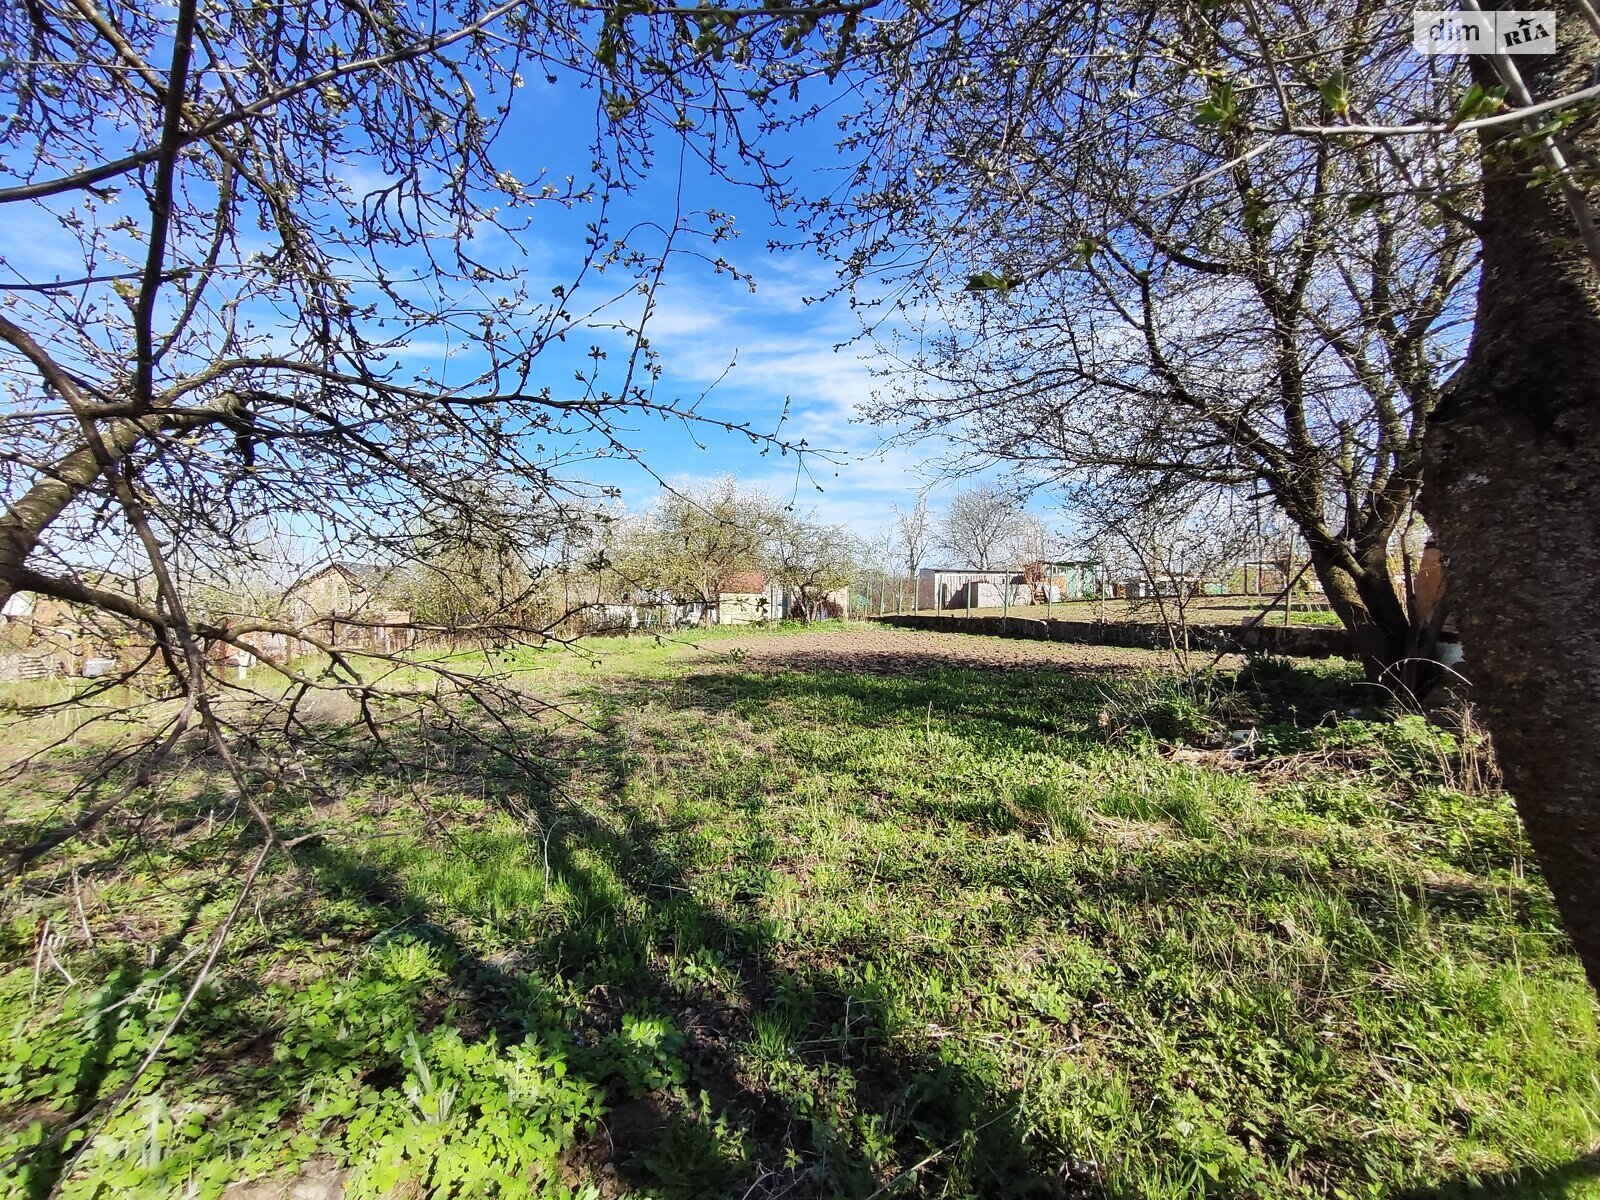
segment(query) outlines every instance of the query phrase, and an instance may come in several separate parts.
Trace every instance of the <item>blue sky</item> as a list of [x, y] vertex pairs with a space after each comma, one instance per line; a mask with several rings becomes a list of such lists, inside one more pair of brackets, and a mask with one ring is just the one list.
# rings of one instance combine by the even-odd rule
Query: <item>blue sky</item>
[[[654, 163], [632, 194], [612, 205], [612, 227], [620, 229], [638, 221], [669, 221], [676, 204], [692, 210], [713, 208], [734, 214], [740, 237], [713, 249], [753, 279], [754, 287], [686, 254], [671, 261], [647, 332], [665, 370], [656, 388], [657, 400], [703, 398], [702, 413], [772, 431], [787, 408], [782, 434], [818, 450], [801, 471], [794, 457], [764, 454], [745, 437], [702, 426], [691, 432], [680, 424], [644, 420], [626, 438], [646, 465], [608, 459], [583, 465], [588, 482], [617, 486], [630, 508], [644, 507], [658, 489], [654, 476], [681, 481], [728, 473], [868, 537], [887, 529], [892, 504], [908, 505], [929, 484], [936, 509], [947, 490], [924, 467], [947, 446], [884, 447], [886, 431], [861, 422], [857, 409], [885, 380], [874, 371], [885, 362], [859, 334], [858, 319], [842, 297], [807, 303], [836, 283], [833, 268], [811, 250], [768, 251], [770, 240], [795, 241], [796, 230], [775, 225], [769, 204], [757, 190], [718, 180], [695, 154], [680, 154], [675, 138], [660, 134]], [[526, 183], [590, 177], [596, 94], [567, 77], [552, 85], [539, 76], [523, 88], [497, 150], [500, 164]], [[583, 257], [583, 223], [595, 218], [593, 205], [572, 210], [540, 204], [528, 233], [517, 243], [494, 230], [475, 248], [501, 266], [520, 266], [539, 289], [568, 281]], [[17, 272], [31, 278], [74, 277], [83, 271], [82, 253], [56, 215], [78, 201], [71, 198], [13, 212], [7, 256]], [[794, 170], [812, 185], [840, 166], [832, 145], [833, 122], [827, 120], [782, 142]], [[606, 346], [616, 367], [626, 344], [622, 336], [602, 330], [574, 337], [548, 354], [548, 382], [559, 395], [572, 390], [573, 371], [585, 365], [589, 341]], [[401, 357], [408, 372], [426, 371], [444, 382], [473, 369], [472, 351], [436, 338], [418, 337]], [[371, 161], [352, 163], [344, 178], [359, 193], [382, 184]], [[148, 217], [130, 191], [128, 210], [141, 225]], [[108, 151], [119, 135], [107, 129]]]
[[[796, 230], [776, 225], [769, 204], [756, 190], [719, 181], [694, 155], [682, 156], [663, 138], [655, 166], [634, 194], [617, 208], [617, 225], [670, 213], [680, 193], [684, 207], [734, 213], [740, 236], [716, 250], [753, 279], [754, 287], [685, 255], [670, 264], [647, 332], [665, 367], [656, 395], [691, 400], [707, 392], [701, 412], [772, 429], [788, 405], [784, 434], [831, 453], [810, 458], [803, 473], [792, 456], [764, 455], [743, 436], [646, 420], [628, 440], [643, 452], [650, 471], [622, 462], [596, 463], [592, 481], [619, 486], [629, 507], [641, 507], [657, 489], [649, 471], [670, 479], [704, 478], [727, 472], [867, 536], [888, 527], [891, 504], [912, 504], [918, 490], [933, 484], [932, 504], [948, 491], [923, 466], [946, 446], [884, 447], [885, 430], [861, 422], [857, 410], [884, 381], [874, 374], [885, 362], [859, 334], [859, 320], [842, 297], [807, 302], [835, 284], [834, 268], [811, 250], [768, 251], [771, 240], [794, 240]], [[565, 82], [528, 95], [500, 153], [517, 178], [532, 178], [541, 166], [558, 178], [572, 170], [561, 162], [587, 160], [594, 94]], [[795, 171], [815, 176], [837, 166], [827, 123], [784, 141]], [[575, 249], [562, 257], [559, 217], [552, 233], [539, 234], [540, 268], [557, 276], [578, 257]], [[552, 377], [570, 380], [572, 366], [564, 364]], [[575, 360], [583, 348], [568, 346]]]

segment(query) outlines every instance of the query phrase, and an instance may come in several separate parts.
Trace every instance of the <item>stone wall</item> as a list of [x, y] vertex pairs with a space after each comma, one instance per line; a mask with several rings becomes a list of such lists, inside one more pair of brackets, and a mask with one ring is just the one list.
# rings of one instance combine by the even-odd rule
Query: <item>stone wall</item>
[[[899, 628], [1001, 636], [1023, 639], [1163, 649], [1168, 645], [1166, 631], [1159, 624], [1053, 620], [1017, 616], [889, 615], [875, 618], [880, 624]], [[1354, 657], [1353, 642], [1342, 628], [1288, 626], [1259, 624], [1252, 626], [1193, 625], [1188, 628], [1192, 647], [1241, 650], [1296, 657]]]

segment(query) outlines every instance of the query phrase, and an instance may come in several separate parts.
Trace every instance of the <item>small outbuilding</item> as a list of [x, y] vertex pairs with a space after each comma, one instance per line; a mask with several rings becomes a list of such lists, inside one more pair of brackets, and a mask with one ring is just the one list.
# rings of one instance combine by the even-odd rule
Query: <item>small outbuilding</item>
[[917, 572], [917, 610], [925, 610], [998, 607], [1018, 607], [1092, 598], [1099, 595], [1099, 564], [1091, 561], [1053, 561], [1031, 563], [1021, 571], [968, 568], [923, 568]]

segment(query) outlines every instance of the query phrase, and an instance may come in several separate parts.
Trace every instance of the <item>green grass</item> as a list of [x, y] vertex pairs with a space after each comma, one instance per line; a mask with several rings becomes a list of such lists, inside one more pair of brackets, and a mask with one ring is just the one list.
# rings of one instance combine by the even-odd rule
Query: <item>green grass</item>
[[[347, 1168], [350, 1194], [663, 1196], [1572, 1197], [1600, 1195], [1590, 1154], [1600, 1140], [1597, 1011], [1502, 795], [1458, 792], [1468, 748], [1417, 720], [1316, 720], [1360, 701], [1341, 669], [1263, 665], [1196, 696], [1165, 680], [943, 669], [897, 677], [824, 672], [751, 673], [675, 644], [597, 640], [595, 661], [522, 650], [511, 661], [585, 723], [526, 727], [543, 769], [531, 776], [417, 732], [408, 770], [372, 760], [355, 739], [326, 746], [307, 768], [341, 780], [333, 796], [286, 782], [271, 798], [284, 833], [326, 832], [275, 863], [192, 1018], [65, 1181], [64, 1196], [216, 1196], [231, 1180], [279, 1176], [322, 1154]], [[212, 810], [222, 794], [204, 762], [90, 843], [62, 849], [7, 891], [0, 940], [0, 1157], [37, 1143], [123, 1082], [175, 1005], [254, 845], [248, 827]], [[0, 1197], [44, 1197], [60, 1173], [61, 1151], [44, 1149], [0, 1171]], [[9, 840], [34, 835], [50, 800], [33, 777], [6, 795]], [[1249, 711], [1268, 756], [1244, 765], [1203, 744]], [[60, 967], [32, 971], [41, 920], [60, 933]], [[64, 747], [51, 766], [69, 775], [86, 752]], [[726, 633], [688, 637], [714, 652]]]

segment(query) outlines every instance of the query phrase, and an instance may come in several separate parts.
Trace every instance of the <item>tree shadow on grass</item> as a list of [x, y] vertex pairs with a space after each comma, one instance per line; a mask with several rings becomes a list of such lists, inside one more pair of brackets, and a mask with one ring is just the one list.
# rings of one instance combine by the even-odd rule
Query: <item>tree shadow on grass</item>
[[[674, 707], [757, 713], [779, 699], [837, 706], [860, 723], [898, 723], [931, 710], [942, 719], [959, 718], [1088, 743], [1094, 742], [1085, 713], [1104, 701], [1116, 681], [1096, 675], [1044, 669], [1021, 675], [1005, 675], [943, 665], [935, 668], [886, 676], [865, 671], [787, 671], [780, 673], [752, 673], [733, 670], [685, 675], [679, 682]], [[654, 693], [634, 688], [628, 698], [641, 701]]]
[[1580, 1197], [1600, 1196], [1600, 1151], [1561, 1165], [1542, 1169], [1527, 1168], [1483, 1176], [1451, 1181], [1438, 1185], [1405, 1191], [1394, 1200], [1576, 1200]]
[[[1559, 931], [1559, 922], [1547, 895], [1538, 887], [1509, 889], [1505, 882], [1447, 870], [1442, 876], [1419, 865], [1415, 878], [1397, 881], [1390, 864], [1345, 856], [1285, 856], [1283, 848], [1209, 837], [1202, 831], [1176, 845], [1167, 840], [1149, 854], [1128, 851], [1123, 869], [1094, 878], [1095, 899], [1141, 906], [1175, 906], [1258, 919], [1282, 901], [1327, 896], [1342, 901], [1377, 949], [1350, 959], [1338, 987], [1366, 987], [1368, 971], [1413, 952], [1420, 930], [1505, 920], [1513, 930], [1542, 934]], [[1009, 725], [1018, 707], [1036, 714], [1041, 696], [1017, 693], [1013, 680], [968, 683], [946, 672], [929, 679], [860, 677], [831, 673], [766, 676], [727, 672], [686, 677], [667, 702], [673, 707], [757, 715], [778, 699], [789, 702], [805, 722], [818, 704], [842, 704], [866, 724], [903, 725], [932, 703], [944, 714]], [[1564, 1185], [1593, 1178], [1593, 1163], [1586, 1159], [1559, 1170], [1514, 1172], [1481, 1183], [1453, 1182], [1416, 1196], [1559, 1195]], [[1027, 925], [1068, 922], [1084, 898], [1084, 877], [1070, 870], [1030, 879], [1028, 902], [1012, 906], [1004, 920]], [[1062, 719], [1023, 722], [1026, 732], [1047, 732], [1060, 746], [1104, 747], [1104, 739], [1069, 709], [1103, 697], [1096, 682], [1070, 678], [1043, 684], [1061, 688]], [[947, 863], [953, 885], [964, 887], [958, 863]], [[1173, 1015], [1180, 1020], [1190, 997], [1178, 996]], [[1337, 1148], [1336, 1158], [1361, 1152], [1354, 1144]], [[1268, 1024], [1261, 1029], [1263, 1043], [1277, 1032]], [[649, 697], [642, 693], [629, 696], [627, 703], [641, 703]]]
[[[193, 892], [179, 924], [149, 948], [147, 959], [133, 947], [119, 948], [101, 964], [103, 980], [94, 993], [100, 1009], [87, 1020], [79, 1050], [73, 1061], [70, 1084], [54, 1102], [32, 1107], [30, 1118], [63, 1127], [88, 1117], [112, 1082], [113, 1058], [123, 1017], [119, 1010], [130, 1001], [149, 974], [170, 970], [187, 937], [198, 927], [203, 909], [216, 898], [218, 887], [213, 882]], [[33, 1169], [27, 1176], [21, 1193], [31, 1200], [42, 1200], [50, 1194], [66, 1161], [63, 1146], [48, 1141], [38, 1148]]]
[[[626, 798], [637, 759], [614, 725], [579, 744], [519, 747], [523, 761], [560, 762], [576, 748], [604, 777], [605, 806], [592, 809], [577, 800], [561, 769], [519, 772], [449, 747], [460, 768], [477, 777], [484, 800], [523, 825], [525, 871], [510, 882], [534, 912], [468, 913], [493, 864], [472, 859], [493, 840], [468, 821], [430, 816], [419, 831], [469, 876], [430, 878], [431, 864], [331, 828], [292, 852], [305, 873], [275, 876], [273, 908], [298, 947], [418, 943], [445, 965], [446, 979], [422, 992], [373, 983], [369, 1009], [328, 1018], [359, 1033], [293, 1027], [317, 1013], [261, 1003], [261, 968], [247, 965], [252, 953], [291, 975], [284, 996], [307, 995], [321, 971], [256, 934], [185, 1025], [193, 1046], [165, 1058], [180, 1099], [198, 1067], [207, 1094], [246, 1115], [231, 1137], [272, 1137], [310, 1119], [308, 1097], [339, 1089], [412, 1096], [431, 1036], [448, 1027], [467, 1045], [491, 1042], [500, 1054], [532, 1037], [575, 1085], [591, 1087], [605, 1108], [594, 1136], [566, 1148], [560, 1169], [571, 1183], [593, 1182], [604, 1197], [630, 1193], [665, 1197], [1046, 1196], [1073, 1195], [1024, 1136], [1012, 1096], [896, 1023], [882, 987], [847, 961], [822, 969], [781, 953], [761, 918], [756, 895], [727, 907], [697, 899], [687, 865], [661, 844], [661, 829]], [[424, 761], [438, 730], [386, 757], [355, 753], [346, 765], [376, 791], [403, 796], [417, 774], [399, 763]], [[292, 839], [328, 816], [297, 806], [287, 790], [278, 794], [280, 834]], [[29, 1195], [46, 1196], [59, 1183], [60, 1157], [39, 1153], [30, 1163]], [[111, 1065], [106, 1054], [89, 1055], [78, 1112], [86, 1111]], [[107, 1015], [95, 1034], [110, 1047], [120, 1023]], [[116, 1000], [149, 976], [134, 970]], [[187, 812], [171, 812], [168, 827], [182, 828]], [[527, 896], [534, 879], [546, 898]]]
[[[683, 1040], [679, 1055], [686, 1072], [675, 1092], [702, 1095], [713, 1119], [730, 1118], [748, 1137], [748, 1154], [725, 1190], [741, 1196], [841, 1196], [943, 1194], [985, 1196], [1068, 1195], [1067, 1189], [1026, 1143], [1011, 1095], [896, 1026], [883, 986], [845, 962], [828, 971], [801, 963], [775, 945], [752, 892], [725, 909], [696, 899], [686, 866], [662, 848], [662, 828], [626, 798], [638, 759], [616, 724], [585, 746], [606, 775], [604, 811], [596, 813], [568, 799], [559, 787], [536, 796], [510, 789], [490, 795], [548, 831], [548, 866], [579, 918], [529, 944], [526, 959], [558, 974], [583, 996], [582, 1010], [566, 1014], [575, 1037], [592, 1046], [615, 1038], [631, 1015], [657, 1013], [671, 1018]], [[717, 1195], [714, 1179], [694, 1178], [694, 1155], [683, 1149], [682, 1097], [640, 1091], [625, 1063], [620, 1074], [600, 1077], [613, 1106], [603, 1138], [577, 1154], [630, 1187], [661, 1195]], [[849, 1075], [850, 1112], [838, 1110], [838, 1097], [815, 1097], [780, 1085], [749, 1051], [763, 1037], [781, 1058], [790, 1053], [818, 1077]]]
[[[1034, 1167], [1006, 1097], [933, 1051], [895, 1037], [879, 989], [778, 961], [756, 914], [719, 912], [694, 899], [681, 865], [657, 849], [649, 823], [624, 804], [611, 804], [602, 819], [555, 796], [512, 791], [496, 797], [547, 831], [548, 870], [574, 919], [505, 956], [483, 957], [449, 931], [391, 874], [375, 872], [360, 857], [329, 843], [309, 858], [325, 886], [356, 887], [384, 922], [423, 926], [449, 950], [452, 983], [460, 1002], [451, 1017], [469, 1040], [493, 1032], [504, 1045], [560, 1021], [570, 1038], [568, 1065], [604, 1090], [608, 1111], [596, 1138], [568, 1153], [574, 1169], [624, 1188], [662, 1196], [867, 1196], [880, 1191], [885, 1167], [862, 1153], [852, 1120], [874, 1122], [899, 1153], [893, 1163], [928, 1162], [893, 1190], [898, 1195], [923, 1194], [952, 1181], [960, 1194], [1006, 1196], [1062, 1194]], [[845, 1070], [853, 1077], [856, 1112], [843, 1115], [769, 1085], [745, 1053], [763, 1016], [809, 1048], [800, 1056], [813, 1071]], [[654, 1018], [670, 1021], [670, 1062], [646, 1043], [630, 1043], [630, 1025]], [[527, 981], [558, 978], [578, 1003], [528, 1006]]]
[[[475, 877], [467, 882], [432, 879], [416, 859], [386, 852], [382, 841], [330, 834], [294, 852], [315, 883], [281, 881], [298, 941], [374, 947], [409, 939], [437, 951], [447, 977], [424, 993], [385, 993], [399, 1023], [377, 1042], [277, 1063], [271, 1052], [302, 1037], [240, 1001], [258, 981], [244, 970], [196, 1025], [210, 1053], [234, 1060], [220, 1068], [215, 1088], [265, 1121], [302, 1120], [300, 1096], [355, 1085], [397, 1095], [416, 1080], [415, 1044], [403, 1039], [453, 1029], [466, 1043], [505, 1049], [536, 1038], [572, 1078], [594, 1089], [605, 1107], [596, 1135], [568, 1147], [561, 1160], [571, 1182], [595, 1181], [605, 1195], [788, 1197], [1104, 1195], [1089, 1170], [1074, 1167], [1072, 1148], [1031, 1141], [1008, 1082], [957, 1058], [923, 1031], [903, 1026], [869, 946], [819, 961], [782, 946], [762, 914], [760, 877], [726, 903], [695, 895], [696, 864], [676, 834], [632, 798], [642, 760], [618, 721], [602, 719], [592, 731], [549, 737], [530, 730], [517, 752], [525, 770], [461, 746], [449, 729], [418, 733], [401, 754], [352, 753], [327, 767], [364, 779], [389, 796], [403, 796], [438, 750], [500, 811], [517, 823], [527, 869], [505, 908], [468, 912], [492, 871], [493, 842], [465, 821], [418, 813], [417, 832]], [[1035, 688], [1019, 678], [996, 684], [958, 676], [888, 680], [837, 674], [772, 677], [710, 673], [669, 689], [617, 687], [613, 700], [622, 707], [665, 695], [673, 709], [763, 708], [780, 697], [859, 706], [863, 721], [903, 722], [934, 702], [945, 713], [1024, 727], [1029, 734], [1100, 744], [1081, 721], [1049, 719], [1050, 683], [1002, 709], [993, 688]], [[1154, 869], [1125, 879], [1125, 899], [1238, 897], [1238, 881], [1224, 874]], [[284, 835], [308, 832], [328, 815], [296, 810], [283, 799]], [[1032, 913], [1070, 911], [1073, 894], [1047, 888], [1028, 903]], [[1100, 683], [1066, 680], [1071, 703], [1092, 703]], [[572, 780], [588, 776], [604, 800], [585, 805]], [[310, 901], [294, 916], [296, 887]]]
[[[762, 713], [779, 700], [802, 706], [841, 705], [859, 725], [904, 726], [931, 711], [967, 734], [993, 729], [1018, 731], [1017, 744], [1027, 746], [1035, 734], [1048, 737], [1055, 753], [1107, 750], [1106, 734], [1095, 724], [1095, 710], [1112, 698], [1117, 679], [1042, 669], [1026, 680], [943, 668], [926, 674], [888, 677], [830, 671], [769, 675], [727, 672], [686, 675], [669, 701], [675, 710], [731, 711], [748, 717]], [[1287, 887], [1311, 886], [1346, 897], [1367, 925], [1387, 938], [1419, 916], [1447, 922], [1468, 922], [1508, 908], [1519, 927], [1543, 931], [1558, 928], [1558, 917], [1547, 895], [1535, 888], [1510, 892], [1502, 882], [1421, 874], [1400, 890], [1391, 872], [1336, 866], [1329, 861], [1292, 861], [1261, 846], [1205, 840], [1206, 813], [1198, 811], [1192, 853], [1172, 855], [1170, 846], [1110, 887], [1126, 899], [1156, 902], [1231, 897], [1265, 899]], [[1307, 676], [1306, 689], [1325, 685], [1324, 673], [1298, 673], [1281, 660], [1269, 660], [1254, 673], [1271, 676], [1281, 690]], [[1183, 827], [1183, 812], [1169, 811], [1153, 797], [1146, 812], [1118, 814]], [[943, 812], [959, 820], [968, 809], [979, 824], [991, 815], [995, 805], [950, 802]], [[622, 692], [624, 707], [661, 698], [659, 689]], [[1071, 893], [1038, 896], [1045, 910], [1071, 902]], [[1336, 677], [1328, 687], [1346, 686]]]

